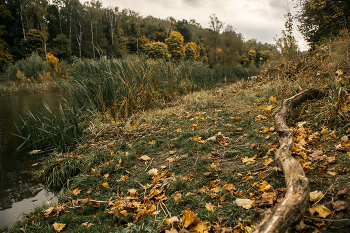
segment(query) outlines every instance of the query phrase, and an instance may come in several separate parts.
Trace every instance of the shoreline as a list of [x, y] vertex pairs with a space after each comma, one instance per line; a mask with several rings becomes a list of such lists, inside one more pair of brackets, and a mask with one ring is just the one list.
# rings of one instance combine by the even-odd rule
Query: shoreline
[[0, 82], [0, 97], [15, 95], [28, 94], [42, 93], [51, 92], [57, 92], [64, 91], [64, 89], [56, 82], [31, 83], [27, 83], [7, 82]]

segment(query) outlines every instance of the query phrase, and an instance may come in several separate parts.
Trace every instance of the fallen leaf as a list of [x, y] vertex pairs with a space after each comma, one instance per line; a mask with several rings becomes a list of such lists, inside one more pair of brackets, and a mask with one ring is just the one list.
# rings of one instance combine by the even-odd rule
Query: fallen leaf
[[178, 233], [178, 231], [174, 228], [169, 229], [171, 230], [165, 230], [165, 233]]
[[137, 190], [135, 189], [130, 189], [129, 188], [128, 193], [130, 197], [135, 197], [133, 196], [137, 195]]
[[89, 227], [93, 225], [92, 223], [86, 222], [84, 223], [82, 223], [81, 226], [84, 226]]
[[314, 201], [313, 202], [317, 201], [323, 197], [323, 193], [320, 191], [316, 190], [312, 192], [310, 192], [310, 201]]
[[256, 161], [254, 159], [254, 157], [248, 158], [246, 155], [245, 158], [242, 159], [243, 164], [244, 163], [252, 161]]
[[138, 159], [146, 161], [151, 160], [151, 158], [149, 156], [145, 155], [142, 156]]
[[167, 219], [163, 219], [164, 222], [169, 226], [170, 226], [175, 222], [179, 222], [179, 220], [177, 216], [173, 216], [173, 217]]
[[348, 208], [347, 202], [343, 201], [335, 201], [337, 202], [333, 202], [331, 203], [334, 210], [338, 211], [345, 210]]
[[267, 158], [269, 159], [265, 159], [264, 165], [267, 166], [274, 161], [272, 158]]
[[237, 198], [235, 202], [237, 205], [246, 209], [250, 209], [255, 203], [255, 201], [254, 200], [246, 199]]
[[158, 169], [152, 168], [154, 169], [150, 169], [147, 173], [151, 175], [155, 175], [158, 174]]
[[262, 109], [266, 111], [271, 111], [273, 107], [272, 105], [266, 105], [268, 106]]
[[276, 97], [272, 96], [271, 96], [269, 100], [269, 102], [274, 103], [276, 103], [277, 102]]
[[32, 167], [38, 165], [38, 163], [35, 163], [31, 165]]
[[214, 207], [211, 203], [206, 203], [205, 207], [206, 207], [207, 210], [213, 212], [214, 210], [215, 205]]
[[330, 216], [331, 212], [328, 208], [323, 205], [318, 205], [318, 206], [311, 208], [314, 209], [319, 215], [319, 217], [326, 218], [329, 214]]
[[208, 232], [209, 229], [207, 225], [208, 223], [207, 221], [203, 221], [203, 222], [198, 223], [194, 229], [198, 232], [196, 233], [201, 233]]
[[302, 231], [308, 229], [309, 229], [310, 226], [305, 224], [303, 220], [301, 220], [299, 224], [295, 226], [296, 230], [298, 231]]
[[54, 229], [59, 232], [62, 230], [63, 230], [63, 229], [66, 225], [67, 224], [59, 223], [55, 222], [53, 225]]
[[148, 144], [152, 145], [156, 143], [153, 139], [152, 141], [149, 141]]
[[188, 207], [187, 210], [182, 211], [183, 216], [182, 218], [183, 226], [186, 228], [190, 225], [196, 220], [197, 216], [198, 215], [195, 215]]
[[121, 214], [125, 217], [129, 216], [128, 215], [127, 211], [126, 210], [122, 210], [121, 212], [120, 210], [120, 214]]
[[77, 187], [76, 189], [74, 189], [72, 193], [77, 196], [78, 195], [80, 194], [81, 190], [80, 191]]

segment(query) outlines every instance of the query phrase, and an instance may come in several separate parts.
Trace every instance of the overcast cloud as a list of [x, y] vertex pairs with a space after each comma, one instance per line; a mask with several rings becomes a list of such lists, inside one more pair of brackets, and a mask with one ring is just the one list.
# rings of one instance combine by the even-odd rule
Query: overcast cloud
[[[283, 15], [287, 12], [289, 0], [117, 0], [102, 0], [104, 7], [113, 6], [121, 9], [128, 8], [140, 13], [144, 17], [150, 15], [154, 17], [164, 19], [170, 16], [178, 20], [187, 19], [185, 20], [195, 19], [203, 28], [208, 28], [209, 16], [214, 13], [226, 25], [232, 25], [235, 30], [243, 35], [245, 40], [256, 39], [259, 41], [274, 44], [273, 38], [281, 35], [281, 31], [284, 27], [285, 20]], [[301, 50], [307, 50], [306, 43], [296, 29], [294, 35], [298, 41]]]

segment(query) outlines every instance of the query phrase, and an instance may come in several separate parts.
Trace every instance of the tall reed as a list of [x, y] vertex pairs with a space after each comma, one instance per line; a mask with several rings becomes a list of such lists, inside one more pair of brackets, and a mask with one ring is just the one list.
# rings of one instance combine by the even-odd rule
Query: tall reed
[[18, 149], [36, 150], [37, 149], [51, 150], [56, 149], [60, 151], [67, 151], [70, 145], [74, 145], [82, 140], [83, 132], [85, 128], [83, 125], [87, 116], [81, 109], [71, 105], [64, 98], [64, 102], [60, 102], [55, 113], [45, 102], [44, 104], [46, 111], [41, 110], [37, 112], [32, 112], [27, 109], [27, 118], [22, 118], [21, 116], [22, 124], [20, 128], [16, 125], [18, 133], [18, 137], [22, 138], [23, 142]]
[[61, 80], [64, 85], [73, 95], [77, 102], [78, 106], [82, 106], [88, 104], [100, 112], [110, 111], [114, 117], [126, 117], [136, 110], [148, 108], [161, 102], [168, 101], [176, 95], [203, 89], [209, 89], [224, 83], [231, 83], [240, 78], [244, 78], [250, 75], [244, 68], [233, 66], [218, 66], [210, 69], [201, 63], [186, 61], [179, 63], [166, 62], [165, 60], [148, 60], [142, 57], [136, 56], [129, 56], [123, 59], [109, 59], [103, 58], [99, 60], [79, 60], [73, 67], [70, 73], [69, 81]]

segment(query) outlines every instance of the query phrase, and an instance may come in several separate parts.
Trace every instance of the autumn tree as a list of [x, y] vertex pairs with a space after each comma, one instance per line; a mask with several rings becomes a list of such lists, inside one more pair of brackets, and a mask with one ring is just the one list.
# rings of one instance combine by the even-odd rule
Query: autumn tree
[[149, 43], [145, 46], [145, 50], [149, 58], [156, 59], [165, 58], [167, 51], [167, 46], [165, 43], [159, 42], [152, 42], [154, 43]]
[[294, 1], [300, 10], [296, 15], [297, 19], [300, 23], [299, 30], [303, 35], [306, 40], [314, 47], [324, 40], [332, 36], [337, 36], [343, 28], [349, 29], [350, 25], [350, 1], [330, 0], [294, 0]]
[[168, 51], [173, 61], [179, 61], [183, 60], [185, 56], [185, 52], [183, 44], [184, 39], [182, 35], [178, 32], [177, 31], [173, 31], [172, 33], [171, 31], [170, 37], [165, 40], [165, 42], [168, 48]]
[[192, 43], [187, 43], [185, 47], [185, 54], [186, 60], [188, 60], [195, 61], [196, 59], [196, 51], [193, 47], [195, 46], [191, 45], [193, 46], [190, 45], [193, 44], [195, 45], [195, 43], [191, 42]]

